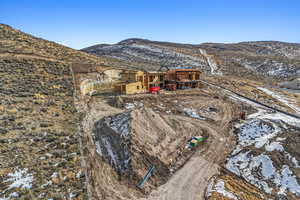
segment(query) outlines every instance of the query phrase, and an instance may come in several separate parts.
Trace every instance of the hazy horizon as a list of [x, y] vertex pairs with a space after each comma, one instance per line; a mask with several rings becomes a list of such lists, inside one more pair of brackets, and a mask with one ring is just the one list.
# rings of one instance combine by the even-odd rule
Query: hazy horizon
[[0, 23], [6, 24], [29, 34], [62, 44], [76, 49], [80, 49], [98, 44], [113, 44], [129, 38], [139, 38], [157, 41], [180, 43], [197, 44], [209, 42], [220, 43], [232, 43], [250, 41], [279, 41], [295, 43], [300, 43], [300, 2], [293, 0], [284, 2], [277, 0], [268, 0], [262, 1], [256, 0], [245, 2], [234, 0], [230, 1], [216, 0], [208, 2], [190, 1], [148, 1], [144, 0], [118, 1], [61, 1], [55, 0], [51, 1], [33, 0], [3, 0], [0, 4]]

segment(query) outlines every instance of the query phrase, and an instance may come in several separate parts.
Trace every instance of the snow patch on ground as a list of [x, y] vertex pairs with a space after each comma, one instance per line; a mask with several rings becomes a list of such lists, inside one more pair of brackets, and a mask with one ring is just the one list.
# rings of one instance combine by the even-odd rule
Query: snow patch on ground
[[212, 184], [215, 182], [215, 178], [213, 178], [210, 182], [207, 188], [206, 195], [207, 198], [211, 196], [212, 194], [212, 192], [216, 192], [227, 198], [235, 200], [238, 200], [238, 198], [232, 193], [226, 190], [224, 181], [220, 179], [220, 181], [219, 179], [215, 185]]
[[278, 132], [276, 129], [269, 124], [261, 120], [257, 120], [253, 119], [255, 120], [251, 120], [240, 128], [240, 131], [238, 135], [238, 145], [240, 145], [244, 147], [255, 144], [255, 147], [259, 148], [265, 145], [271, 138], [275, 137]]
[[[29, 173], [27, 168], [23, 168], [25, 169], [18, 169], [14, 172], [10, 173], [7, 175], [8, 177], [7, 179], [3, 181], [3, 183], [7, 183], [9, 184], [8, 188], [2, 191], [1, 194], [5, 194], [8, 191], [14, 188], [26, 189], [30, 189], [32, 188], [33, 176], [31, 173]], [[0, 197], [0, 200], [8, 200], [11, 198], [15, 198], [19, 196], [20, 195], [16, 192], [14, 192], [7, 196]]]
[[205, 120], [205, 118], [201, 116], [197, 113], [195, 109], [191, 108], [184, 108], [183, 110], [187, 116], [198, 119], [203, 120]]
[[125, 137], [129, 135], [130, 131], [129, 123], [130, 113], [126, 112], [117, 115], [110, 119], [109, 126], [117, 133], [121, 134], [121, 136]]
[[127, 144], [129, 140], [131, 131], [131, 112], [123, 112], [125, 113], [120, 113], [113, 116], [106, 117], [95, 124], [95, 129], [93, 130], [96, 149], [96, 152], [105, 159], [109, 163], [118, 171], [122, 173], [126, 171], [129, 167], [131, 156], [129, 147]]
[[209, 197], [210, 197], [213, 191], [213, 185], [216, 178], [215, 176], [211, 178], [209, 182], [207, 187], [205, 196], [208, 198]]
[[257, 108], [257, 107], [255, 108], [259, 111], [248, 116], [248, 119], [255, 118], [253, 119], [258, 119], [267, 120], [279, 123], [284, 122], [288, 124], [293, 126], [300, 127], [300, 119], [297, 119], [293, 117], [283, 114], [284, 113], [272, 112], [271, 111], [261, 108]]
[[298, 114], [300, 114], [300, 108], [293, 103], [285, 97], [284, 96], [277, 93], [266, 88], [258, 87], [258, 89], [273, 97], [274, 98], [275, 98], [279, 101], [283, 103], [292, 109]]
[[211, 74], [222, 75], [222, 73], [221, 72], [217, 72], [218, 68], [218, 66], [213, 57], [213, 56], [207, 54], [207, 52], [203, 49], [199, 49], [200, 53], [205, 57], [209, 66], [211, 70]]
[[141, 102], [135, 102], [131, 103], [126, 103], [124, 107], [126, 108], [124, 109], [131, 110], [132, 110], [136, 108], [140, 108], [144, 106], [145, 105]]
[[266, 145], [265, 148], [265, 149], [270, 152], [273, 151], [277, 150], [275, 151], [279, 151], [283, 152], [284, 151], [284, 147], [279, 143], [281, 142], [273, 142], [271, 143]]
[[102, 138], [102, 140], [109, 156], [111, 159], [112, 163], [114, 166], [118, 166], [118, 158], [115, 154], [110, 143], [106, 138]]
[[226, 168], [239, 176], [241, 176], [250, 183], [255, 185], [266, 192], [270, 194], [273, 190], [270, 186], [270, 182], [275, 184], [279, 189], [278, 194], [286, 195], [287, 190], [288, 191], [295, 194], [295, 195], [300, 196], [300, 187], [297, 181], [296, 177], [287, 165], [283, 165], [281, 169], [276, 169], [271, 159], [268, 155], [263, 154], [256, 156], [251, 155], [250, 151], [244, 153], [240, 153], [230, 158], [226, 164]]
[[13, 188], [17, 188], [30, 189], [32, 188], [33, 176], [31, 173], [28, 173], [28, 169], [26, 168], [22, 169], [19, 169], [12, 173], [10, 173], [8, 174], [9, 178], [3, 182], [11, 182], [7, 190], [9, 190]]
[[225, 185], [223, 180], [218, 180], [218, 181], [215, 186], [215, 191], [221, 194], [225, 197], [227, 197], [231, 199], [238, 200], [238, 199], [233, 193], [226, 191]]
[[[282, 144], [286, 138], [278, 137], [284, 132], [287, 127], [285, 123], [292, 125], [299, 124], [299, 120], [282, 114], [271, 112], [260, 107], [258, 109], [257, 113], [250, 115], [246, 121], [238, 126], [237, 127], [237, 131], [238, 143], [230, 158], [227, 159], [226, 168], [237, 175], [242, 177], [250, 183], [255, 185], [269, 194], [275, 192], [279, 195], [286, 195], [286, 192], [291, 192], [300, 197], [300, 186], [295, 176], [289, 166], [284, 164], [277, 166], [274, 165], [272, 158], [268, 154], [274, 151], [281, 152], [281, 154], [289, 159], [291, 164], [296, 168], [299, 167], [298, 160], [287, 152]], [[257, 155], [257, 152], [261, 152], [262, 149], [263, 153]], [[255, 149], [249, 150], [249, 145], [250, 146]], [[246, 153], [244, 149], [248, 149]], [[259, 151], [255, 151], [256, 148]]]
[[125, 106], [126, 109], [130, 110], [135, 108], [135, 105], [132, 103], [126, 103]]

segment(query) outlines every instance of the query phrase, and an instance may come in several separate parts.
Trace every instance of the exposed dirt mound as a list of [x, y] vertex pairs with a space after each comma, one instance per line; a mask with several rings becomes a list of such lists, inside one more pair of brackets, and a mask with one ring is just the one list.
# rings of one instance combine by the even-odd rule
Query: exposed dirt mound
[[[154, 173], [145, 186], [146, 191], [156, 186], [163, 184], [169, 178], [171, 171], [175, 171], [179, 167], [191, 156], [193, 152], [185, 148], [188, 141], [192, 136], [200, 136], [208, 138], [207, 132], [199, 127], [197, 123], [198, 120], [192, 119], [186, 120], [187, 117], [175, 116], [164, 116], [159, 114], [148, 108], [143, 108], [131, 112], [127, 112], [104, 118], [96, 123], [93, 133], [95, 140], [97, 151], [107, 162], [111, 164], [122, 177], [122, 179], [127, 179], [130, 184], [136, 185], [143, 177], [151, 166], [155, 167]], [[201, 148], [205, 148], [204, 142]]]

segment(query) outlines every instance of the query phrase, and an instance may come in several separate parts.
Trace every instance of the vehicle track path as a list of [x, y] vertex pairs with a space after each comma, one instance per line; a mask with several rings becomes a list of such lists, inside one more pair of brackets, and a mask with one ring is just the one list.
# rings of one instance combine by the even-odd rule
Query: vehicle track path
[[[196, 152], [186, 164], [171, 177], [169, 181], [152, 192], [148, 197], [143, 199], [152, 200], [179, 200], [186, 199], [184, 200], [204, 199], [204, 196], [208, 181], [211, 177], [219, 172], [220, 166], [234, 145], [233, 138], [229, 134], [225, 127], [228, 122], [226, 120], [221, 122], [220, 126], [213, 126], [203, 121], [199, 121], [199, 126], [204, 129], [208, 132], [210, 136], [208, 140], [209, 146], [205, 151]], [[224, 115], [224, 119], [231, 119], [231, 112], [225, 111]], [[182, 120], [186, 120], [183, 117]]]

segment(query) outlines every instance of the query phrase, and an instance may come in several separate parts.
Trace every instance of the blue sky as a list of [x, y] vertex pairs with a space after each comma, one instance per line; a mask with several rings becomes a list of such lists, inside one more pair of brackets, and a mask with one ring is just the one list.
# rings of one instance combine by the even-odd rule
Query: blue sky
[[125, 39], [135, 37], [153, 40], [196, 44], [206, 42], [232, 42], [266, 40], [276, 40], [300, 43], [300, 0], [186, 0], [109, 0], [105, 1], [95, 0], [0, 0], [0, 22], [36, 36], [78, 49], [100, 43], [115, 43]]

